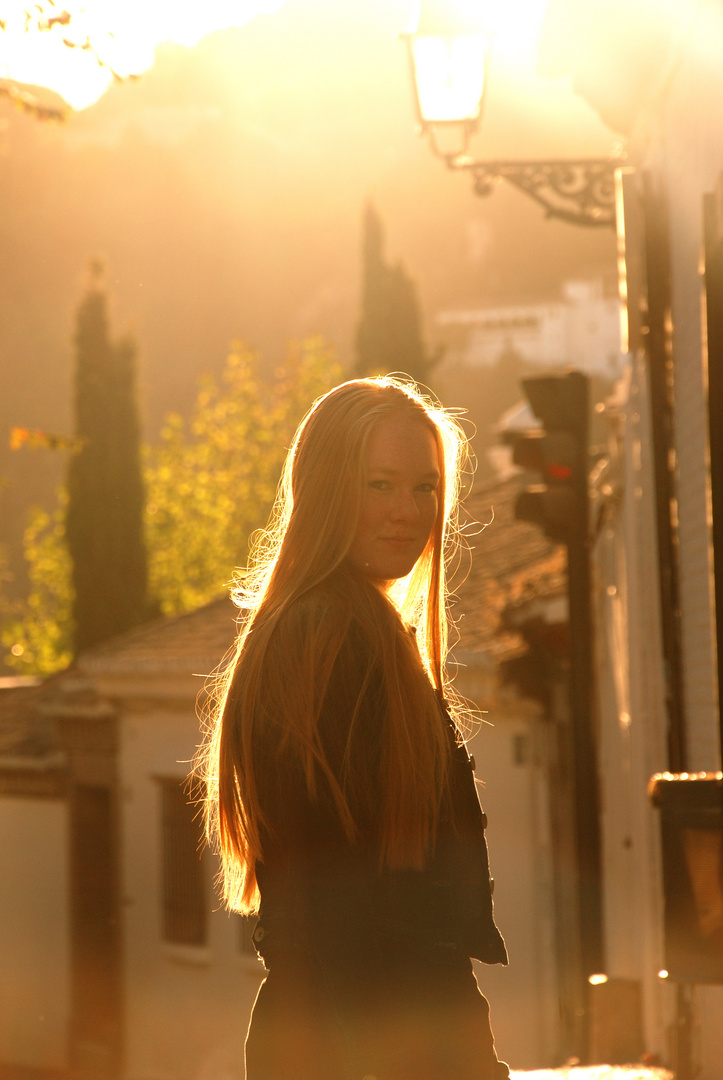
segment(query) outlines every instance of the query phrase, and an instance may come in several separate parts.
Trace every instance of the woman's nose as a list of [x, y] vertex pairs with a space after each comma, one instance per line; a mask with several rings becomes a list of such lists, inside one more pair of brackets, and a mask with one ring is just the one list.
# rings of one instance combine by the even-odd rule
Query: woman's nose
[[412, 492], [400, 492], [394, 500], [392, 508], [392, 516], [394, 520], [405, 521], [415, 521], [419, 516], [419, 508]]

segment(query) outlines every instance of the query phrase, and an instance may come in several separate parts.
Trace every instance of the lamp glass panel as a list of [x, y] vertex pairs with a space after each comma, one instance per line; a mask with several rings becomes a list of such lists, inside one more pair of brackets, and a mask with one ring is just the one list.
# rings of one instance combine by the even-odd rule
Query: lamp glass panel
[[450, 36], [426, 35], [412, 35], [412, 44], [418, 100], [422, 119], [428, 122], [458, 122], [478, 119], [480, 111], [484, 87], [486, 38], [483, 34], [470, 34]]

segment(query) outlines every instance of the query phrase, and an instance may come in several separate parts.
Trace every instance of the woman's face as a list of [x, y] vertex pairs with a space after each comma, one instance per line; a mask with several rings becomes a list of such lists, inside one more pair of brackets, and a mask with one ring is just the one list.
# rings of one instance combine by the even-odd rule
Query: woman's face
[[388, 582], [408, 575], [424, 550], [437, 517], [440, 467], [436, 441], [431, 431], [422, 420], [403, 413], [380, 421], [371, 431], [363, 461], [364, 479], [359, 522], [348, 556], [349, 562], [359, 571], [377, 581]]

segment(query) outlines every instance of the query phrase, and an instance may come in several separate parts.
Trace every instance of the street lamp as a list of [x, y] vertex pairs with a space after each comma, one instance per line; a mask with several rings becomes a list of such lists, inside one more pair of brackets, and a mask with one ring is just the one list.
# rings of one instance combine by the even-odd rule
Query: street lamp
[[423, 0], [419, 3], [415, 25], [402, 35], [407, 45], [419, 130], [427, 138], [433, 151], [451, 170], [470, 172], [476, 194], [484, 196], [490, 195], [501, 179], [505, 180], [530, 196], [545, 209], [546, 215], [574, 224], [596, 227], [615, 226], [615, 199], [614, 170], [622, 164], [620, 158], [552, 159], [548, 160], [484, 161], [470, 157], [467, 152], [471, 137], [478, 131], [483, 115], [492, 31], [485, 24], [485, 3], [463, 4], [456, 0]]

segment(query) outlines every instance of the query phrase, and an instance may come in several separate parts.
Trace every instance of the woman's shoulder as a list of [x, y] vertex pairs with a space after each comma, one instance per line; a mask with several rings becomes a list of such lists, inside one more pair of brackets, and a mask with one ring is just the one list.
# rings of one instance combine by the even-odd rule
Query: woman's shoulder
[[333, 583], [325, 581], [304, 592], [285, 605], [279, 616], [277, 624], [277, 634], [281, 636], [294, 635], [304, 638], [310, 633], [327, 632], [343, 632], [351, 618], [352, 606], [344, 602], [342, 591]]
[[352, 597], [339, 580], [326, 580], [290, 602], [279, 615], [268, 640], [263, 662], [265, 675], [260, 691], [267, 714], [276, 718], [298, 712], [305, 702], [312, 700], [321, 708], [323, 724], [328, 737], [329, 720], [335, 731], [339, 721], [353, 716], [360, 699], [378, 709], [382, 666], [378, 646], [359, 613]]
[[292, 600], [284, 609], [278, 620], [279, 628], [283, 631], [297, 631], [303, 633], [325, 631], [345, 635], [350, 629], [356, 634], [363, 633], [375, 616], [380, 619], [381, 611], [390, 605], [375, 586], [370, 583], [359, 579], [358, 575], [340, 569]]
[[376, 609], [388, 603], [373, 585], [356, 580], [352, 574], [335, 573], [290, 602], [279, 616], [270, 642], [271, 652], [268, 658], [286, 667], [290, 674], [299, 664], [304, 671], [329, 671], [333, 668], [363, 670], [379, 666], [384, 645], [384, 635], [379, 631], [383, 618]]

